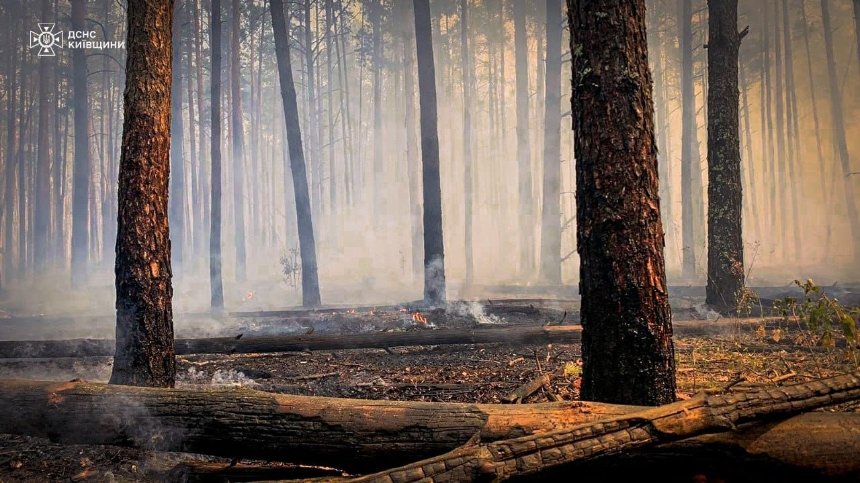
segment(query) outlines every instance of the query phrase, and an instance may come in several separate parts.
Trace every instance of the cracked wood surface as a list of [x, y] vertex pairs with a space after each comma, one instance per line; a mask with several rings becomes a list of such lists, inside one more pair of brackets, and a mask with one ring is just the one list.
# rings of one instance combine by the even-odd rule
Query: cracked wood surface
[[702, 394], [688, 400], [648, 409], [627, 415], [584, 424], [577, 427], [484, 444], [461, 447], [447, 454], [383, 472], [351, 480], [358, 482], [437, 482], [502, 480], [535, 473], [560, 465], [662, 443], [666, 443], [712, 432], [736, 428], [740, 424], [795, 414], [815, 408], [860, 398], [860, 372], [791, 386], [766, 388], [751, 392], [706, 395]]

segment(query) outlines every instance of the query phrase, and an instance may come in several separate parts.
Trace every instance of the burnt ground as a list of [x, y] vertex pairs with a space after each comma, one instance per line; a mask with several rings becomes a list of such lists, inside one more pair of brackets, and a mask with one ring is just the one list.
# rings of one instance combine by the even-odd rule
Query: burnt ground
[[[552, 384], [527, 397], [523, 403], [578, 399], [581, 366], [579, 345], [512, 345], [498, 344], [398, 347], [383, 350], [371, 349], [271, 354], [186, 356], [178, 358], [178, 387], [197, 387], [217, 385], [244, 386], [265, 391], [293, 394], [372, 399], [500, 403], [515, 389], [543, 373], [552, 374]], [[676, 336], [678, 398], [686, 398], [701, 390], [722, 388], [743, 378], [739, 386], [755, 384], [789, 384], [857, 369], [859, 356], [844, 346], [828, 348], [815, 343], [816, 336], [792, 318], [768, 324], [724, 318], [711, 321], [713, 329], [708, 337]], [[382, 331], [422, 331], [493, 324], [578, 324], [576, 302], [515, 301], [484, 301], [480, 304], [461, 304], [450, 309], [425, 312], [412, 306], [372, 307], [312, 312], [281, 312], [274, 314], [240, 314], [221, 322], [223, 335], [264, 335], [307, 332], [342, 334]], [[163, 481], [177, 464], [188, 461], [229, 462], [225, 460], [177, 453], [160, 453], [116, 447], [56, 445], [39, 438], [0, 435], [0, 481]], [[110, 358], [38, 360], [0, 360], [0, 378], [23, 377], [63, 380], [79, 377], [90, 380], [105, 380], [110, 374]], [[700, 465], [688, 468], [681, 464], [671, 481], [754, 481], [753, 475], [776, 476], [774, 468], [728, 473], [726, 465]], [[702, 309], [695, 299], [674, 300], [674, 320], [713, 319], [716, 315]], [[859, 403], [838, 408], [847, 411], [860, 411]]]

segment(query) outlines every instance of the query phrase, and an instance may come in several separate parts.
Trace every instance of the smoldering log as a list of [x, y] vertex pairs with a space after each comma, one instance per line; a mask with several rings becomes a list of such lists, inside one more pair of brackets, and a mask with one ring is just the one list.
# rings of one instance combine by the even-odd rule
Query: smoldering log
[[[204, 354], [265, 353], [360, 349], [382, 349], [395, 347], [431, 345], [506, 343], [517, 345], [559, 343], [564, 344], [580, 343], [582, 326], [574, 325], [554, 326], [501, 325], [492, 327], [428, 330], [416, 330], [397, 332], [379, 332], [344, 335], [318, 334], [278, 336], [200, 338], [176, 340], [176, 355]], [[23, 341], [0, 341], [0, 359], [17, 358], [49, 358], [113, 356], [115, 348], [115, 341], [108, 339], [71, 339], [67, 340]], [[675, 336], [702, 336], [726, 333], [736, 328], [752, 328], [760, 325], [768, 327], [777, 323], [775, 319], [751, 319], [737, 322], [681, 321], [673, 323]]]
[[[589, 461], [602, 456], [619, 454], [634, 450], [651, 448], [663, 443], [671, 443], [710, 433], [736, 429], [740, 425], [787, 417], [824, 406], [860, 399], [860, 372], [777, 388], [762, 388], [756, 391], [720, 394], [701, 393], [692, 399], [640, 410], [620, 417], [609, 418], [565, 429], [539, 433], [517, 438], [477, 444], [472, 442], [445, 454], [351, 480], [358, 482], [434, 482], [501, 481], [540, 473], [566, 464]], [[806, 433], [792, 434], [791, 439], [804, 439]]]
[[[365, 349], [372, 348], [381, 349], [404, 346], [495, 343], [505, 342], [516, 344], [575, 343], [580, 341], [581, 329], [577, 326], [551, 327], [526, 326], [462, 329], [419, 330], [396, 332], [380, 332], [345, 335], [317, 334], [280, 336], [203, 338], [197, 339], [176, 339], [176, 355], [291, 352], [327, 350]], [[51, 341], [0, 341], [0, 358], [45, 358], [109, 356], [114, 354], [114, 341], [107, 339], [75, 339]]]
[[[183, 451], [231, 457], [283, 461], [297, 464], [337, 466], [353, 472], [372, 471], [442, 454], [475, 440], [489, 442], [565, 430], [599, 421], [613, 421], [645, 408], [576, 401], [546, 404], [504, 405], [357, 400], [273, 394], [246, 389], [215, 388], [202, 390], [143, 388], [76, 382], [64, 383], [8, 380], [0, 382], [0, 413], [17, 415], [13, 418], [0, 418], [0, 432], [45, 437], [65, 444], [109, 444], [172, 451]], [[780, 422], [751, 426], [673, 443], [656, 449], [656, 453], [681, 452], [686, 454], [730, 446], [751, 458], [768, 457], [787, 465], [842, 474], [860, 474], [860, 413], [809, 413]], [[824, 393], [810, 396], [818, 406], [838, 400]], [[852, 391], [844, 383], [840, 395]], [[637, 457], [648, 458], [648, 450]], [[800, 407], [802, 399], [791, 402]]]

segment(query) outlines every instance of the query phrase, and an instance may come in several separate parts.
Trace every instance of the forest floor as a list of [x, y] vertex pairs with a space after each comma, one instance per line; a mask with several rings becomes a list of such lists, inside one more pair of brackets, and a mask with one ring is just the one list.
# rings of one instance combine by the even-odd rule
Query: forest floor
[[[178, 357], [177, 387], [243, 386], [270, 392], [351, 398], [426, 401], [503, 403], [514, 390], [544, 373], [551, 375], [551, 383], [523, 399], [523, 403], [578, 399], [582, 361], [579, 344], [514, 345], [502, 344], [423, 346], [273, 354], [197, 355]], [[675, 336], [678, 398], [685, 399], [704, 389], [720, 389], [729, 385], [790, 384], [858, 369], [858, 354], [842, 344], [827, 348], [815, 342], [818, 336], [794, 318], [764, 320], [721, 318], [703, 308], [697, 297], [673, 299], [674, 320], [710, 320], [708, 336]], [[250, 314], [225, 321], [224, 334], [249, 335], [314, 332], [344, 334], [380, 331], [419, 331], [489, 325], [554, 324], [578, 324], [576, 301], [483, 301], [479, 303], [460, 303], [448, 309], [425, 313], [408, 306], [344, 309], [320, 312], [284, 312], [274, 315]], [[0, 434], [0, 481], [163, 481], [170, 470], [181, 462], [199, 460], [228, 463], [222, 459], [175, 453], [160, 453], [116, 447], [58, 445], [36, 438]], [[110, 372], [110, 358], [41, 360], [0, 360], [0, 378], [25, 377], [32, 378], [106, 380]], [[725, 476], [731, 469], [716, 464], [711, 468], [683, 470], [673, 481], [752, 481], [753, 473]], [[839, 407], [844, 411], [860, 411], [860, 403]]]

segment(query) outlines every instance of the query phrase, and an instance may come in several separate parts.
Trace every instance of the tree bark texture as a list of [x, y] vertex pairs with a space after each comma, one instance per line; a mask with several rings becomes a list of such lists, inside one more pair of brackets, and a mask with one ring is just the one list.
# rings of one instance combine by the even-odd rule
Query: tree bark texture
[[708, 78], [708, 273], [706, 291], [706, 304], [725, 309], [736, 307], [737, 297], [744, 285], [744, 266], [742, 228], [742, 182], [739, 125], [738, 55], [742, 37], [747, 32], [739, 33], [737, 29], [737, 0], [709, 0]]
[[115, 384], [172, 387], [175, 380], [174, 338], [172, 317], [171, 248], [168, 214], [171, 108], [173, 0], [140, 0], [128, 4], [126, 83], [124, 97], [124, 120], [119, 182], [118, 225], [115, 270], [116, 282], [117, 340], [111, 382]]
[[434, 482], [500, 481], [536, 474], [561, 465], [675, 441], [726, 429], [734, 429], [740, 424], [764, 419], [797, 414], [805, 410], [860, 398], [860, 374], [853, 374], [775, 389], [763, 389], [756, 392], [709, 395], [701, 394], [689, 400], [647, 409], [616, 418], [600, 420], [571, 428], [533, 434], [528, 436], [482, 444], [467, 444], [449, 453], [405, 466], [350, 480], [357, 482]]
[[424, 301], [431, 306], [445, 303], [445, 277], [441, 185], [440, 177], [437, 103], [431, 22], [429, 0], [413, 0], [419, 87], [419, 99], [422, 159], [424, 251]]
[[629, 2], [606, 0], [591, 2], [567, 0], [571, 36], [574, 129], [576, 152], [577, 244], [580, 257], [580, 292], [582, 296], [583, 354], [583, 399], [617, 403], [653, 405], [671, 402], [675, 397], [675, 371], [671, 321], [663, 255], [664, 235], [660, 216], [656, 148], [654, 134], [650, 71], [648, 67], [644, 0]]
[[[64, 444], [106, 444], [333, 466], [352, 471], [373, 471], [437, 455], [464, 445], [477, 434], [483, 443], [575, 428], [601, 421], [617, 420], [646, 408], [575, 401], [545, 404], [499, 405], [358, 400], [274, 394], [245, 389], [212, 388], [203, 390], [144, 388], [76, 382], [0, 381], [0, 409], [6, 414], [15, 413], [17, 417], [0, 419], [0, 432], [45, 437]], [[752, 456], [770, 457], [786, 464], [843, 474], [860, 472], [856, 453], [860, 447], [860, 416], [852, 414], [810, 413], [781, 422], [707, 435], [656, 448], [660, 451], [725, 445], [736, 446]], [[823, 393], [818, 403], [832, 400], [832, 396]], [[691, 410], [690, 419], [695, 420], [701, 413]]]

